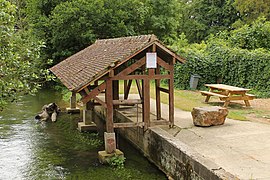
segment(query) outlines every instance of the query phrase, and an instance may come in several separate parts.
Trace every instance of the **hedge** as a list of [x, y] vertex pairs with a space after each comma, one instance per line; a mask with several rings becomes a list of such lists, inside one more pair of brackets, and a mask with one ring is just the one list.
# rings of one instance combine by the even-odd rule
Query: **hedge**
[[186, 56], [187, 62], [184, 64], [177, 64], [175, 67], [175, 87], [182, 89], [189, 89], [189, 83], [191, 74], [197, 74], [201, 76], [198, 86], [199, 89], [203, 89], [205, 83], [217, 83], [218, 80], [222, 80], [222, 83], [225, 84], [248, 88], [258, 91], [264, 94], [264, 96], [270, 96], [270, 52], [264, 49], [260, 49], [250, 50], [238, 48], [232, 48], [224, 46], [216, 45], [209, 45], [207, 49], [202, 52], [193, 51], [189, 51]]

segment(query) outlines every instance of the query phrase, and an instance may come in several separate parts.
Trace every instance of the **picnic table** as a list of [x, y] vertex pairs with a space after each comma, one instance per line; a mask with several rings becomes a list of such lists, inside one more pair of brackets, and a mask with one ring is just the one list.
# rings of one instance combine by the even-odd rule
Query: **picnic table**
[[228, 85], [222, 84], [205, 84], [206, 87], [209, 87], [209, 91], [200, 91], [203, 96], [206, 96], [205, 102], [209, 102], [209, 100], [211, 96], [215, 96], [219, 97], [221, 101], [225, 101], [223, 106], [226, 107], [228, 106], [231, 100], [242, 100], [244, 101], [246, 106], [249, 107], [250, 107], [250, 105], [249, 100], [253, 100], [255, 97], [255, 95], [250, 94], [246, 93], [251, 89], [242, 88]]

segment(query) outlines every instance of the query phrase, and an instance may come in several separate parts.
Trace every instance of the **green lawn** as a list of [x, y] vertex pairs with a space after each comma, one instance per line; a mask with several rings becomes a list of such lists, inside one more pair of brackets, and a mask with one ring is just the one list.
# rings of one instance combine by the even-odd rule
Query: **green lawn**
[[[192, 111], [193, 107], [206, 106], [221, 106], [224, 104], [216, 97], [211, 97], [209, 104], [204, 102], [205, 97], [201, 95], [199, 91], [183, 90], [179, 90], [175, 89], [174, 96], [175, 94], [175, 107], [181, 109], [185, 111]], [[228, 118], [239, 120], [248, 120], [248, 115], [253, 114], [258, 117], [262, 116], [268, 112], [252, 108], [248, 108], [244, 107], [240, 104], [233, 103], [229, 105], [228, 110], [229, 108], [229, 113]], [[164, 103], [168, 104], [168, 95], [165, 93], [161, 93], [161, 102]], [[131, 87], [130, 94], [136, 94], [138, 93], [137, 88], [135, 82], [133, 82]], [[152, 82], [150, 88], [151, 86], [150, 92], [151, 90], [151, 97], [154, 98], [155, 96], [155, 89], [154, 82]], [[123, 82], [120, 82], [120, 93], [123, 93]], [[165, 84], [163, 87], [166, 88]]]

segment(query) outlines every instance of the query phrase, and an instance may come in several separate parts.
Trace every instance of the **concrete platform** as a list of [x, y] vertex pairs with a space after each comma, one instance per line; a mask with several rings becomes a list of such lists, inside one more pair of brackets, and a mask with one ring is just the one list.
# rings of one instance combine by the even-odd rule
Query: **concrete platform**
[[[219, 179], [270, 179], [270, 125], [256, 122], [226, 119], [224, 125], [207, 127], [197, 127], [193, 125], [191, 113], [175, 108], [175, 128], [170, 128], [167, 126], [158, 126], [152, 127], [146, 132], [141, 128], [129, 128], [121, 129], [122, 134], [144, 153], [149, 160], [153, 162], [170, 177], [176, 177], [175, 179], [183, 178]], [[136, 122], [137, 120], [141, 121], [141, 110], [137, 111], [136, 107], [126, 107], [118, 110], [118, 118], [128, 121]], [[168, 120], [168, 105], [162, 103], [162, 117]], [[151, 99], [151, 120], [155, 119], [155, 101]], [[101, 108], [100, 113], [105, 113]], [[134, 95], [134, 99], [139, 98]], [[137, 119], [137, 113], [139, 113], [139, 117]]]
[[[197, 127], [193, 125], [192, 117], [190, 112], [183, 111], [179, 109], [175, 109], [175, 122], [176, 128], [172, 129], [163, 126], [162, 128], [174, 136], [178, 140], [183, 143], [203, 157], [219, 166], [221, 168], [233, 175], [237, 179], [270, 179], [270, 125], [256, 122], [232, 120], [227, 118], [224, 125], [208, 127]], [[168, 107], [169, 106], [162, 104], [162, 112], [165, 117], [168, 111]], [[154, 107], [155, 101], [151, 101], [152, 112], [155, 113]]]

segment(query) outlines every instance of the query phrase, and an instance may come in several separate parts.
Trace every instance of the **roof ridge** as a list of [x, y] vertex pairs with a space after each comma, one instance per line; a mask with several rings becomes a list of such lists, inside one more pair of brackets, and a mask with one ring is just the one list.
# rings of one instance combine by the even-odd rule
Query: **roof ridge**
[[159, 39], [153, 34], [149, 34], [147, 35], [141, 35], [133, 36], [119, 37], [115, 38], [101, 39], [97, 39], [95, 43], [100, 42], [116, 41], [122, 40], [135, 39], [145, 39], [143, 38], [149, 39], [149, 42], [154, 41]]

